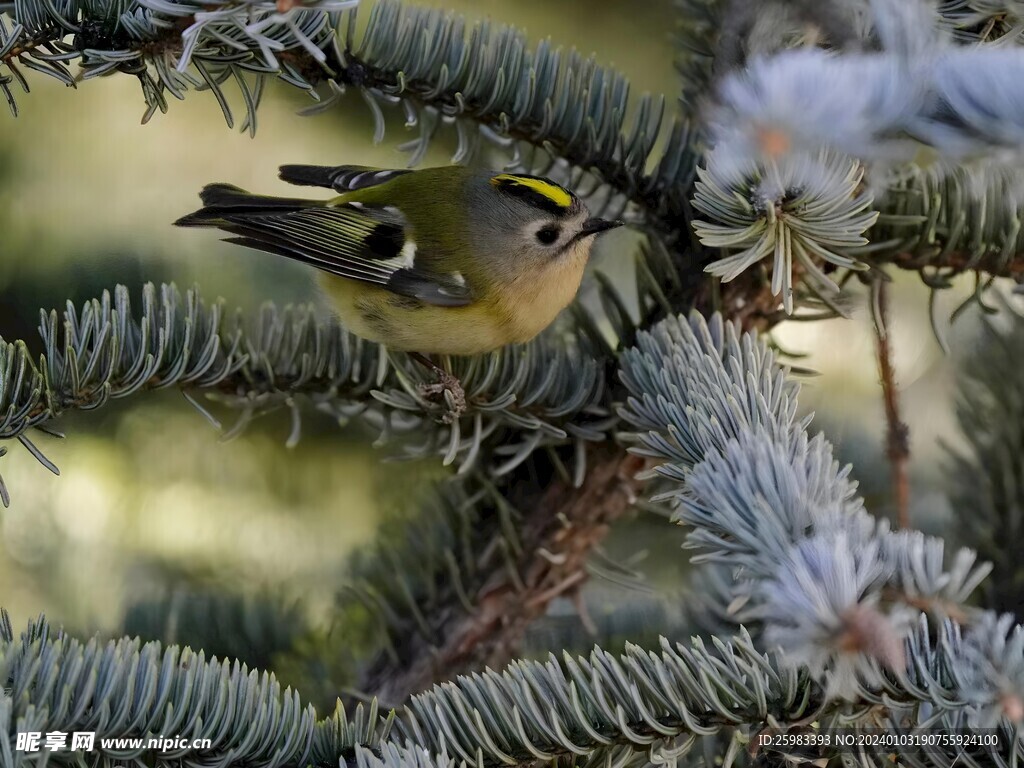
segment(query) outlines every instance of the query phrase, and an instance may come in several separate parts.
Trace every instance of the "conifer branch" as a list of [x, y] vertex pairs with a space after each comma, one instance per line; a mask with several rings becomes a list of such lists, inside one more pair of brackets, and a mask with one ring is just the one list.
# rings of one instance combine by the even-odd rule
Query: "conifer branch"
[[[504, 142], [520, 142], [544, 148], [547, 162], [535, 170], [546, 173], [557, 159], [595, 174], [602, 184], [639, 207], [647, 224], [665, 233], [678, 233], [688, 217], [685, 194], [695, 171], [696, 154], [686, 122], [672, 125], [665, 149], [655, 150], [655, 144], [664, 129], [665, 99], [644, 95], [636, 105], [629, 102], [630, 83], [620, 74], [574, 52], [567, 53], [542, 43], [532, 50], [521, 32], [507, 27], [491, 32], [489, 26], [477, 24], [467, 34], [461, 17], [384, 0], [375, 4], [363, 40], [354, 46], [350, 19], [346, 46], [334, 82], [359, 87], [373, 98], [405, 102], [412, 123], [420, 121], [421, 137], [410, 146], [423, 152], [438, 118], [474, 121]], [[471, 139], [463, 138], [456, 160], [467, 160]], [[422, 109], [429, 110], [434, 119], [419, 119]]]
[[[892, 728], [939, 732], [957, 725], [996, 723], [1002, 712], [964, 707], [968, 701], [979, 702], [976, 675], [985, 675], [988, 661], [997, 656], [1000, 674], [1008, 662], [1018, 676], [1024, 632], [1005, 621], [985, 622], [964, 636], [952, 622], [929, 628], [923, 620], [908, 640], [908, 650], [916, 665], [899, 681], [888, 680], [882, 691], [865, 693], [874, 707], [862, 707], [862, 717], [852, 717], [843, 702], [828, 703], [803, 671], [788, 670], [785, 660], [757, 649], [744, 631], [728, 640], [673, 645], [665, 640], [658, 651], [645, 651], [632, 645], [619, 657], [596, 648], [587, 658], [553, 657], [546, 662], [516, 662], [501, 673], [490, 671], [457, 680], [414, 697], [399, 727], [465, 765], [522, 765], [528, 761], [580, 755], [597, 762], [615, 755], [627, 761], [620, 748], [626, 746], [655, 763], [691, 748], [692, 737], [724, 732], [756, 754], [756, 735], [768, 726], [781, 733], [801, 723], [818, 722], [824, 731], [830, 727], [885, 724]], [[930, 765], [951, 766], [968, 756], [985, 764], [1007, 765], [1024, 753], [1011, 725], [1005, 721], [998, 726], [1002, 745], [996, 748], [935, 750]], [[818, 759], [833, 757], [842, 750], [822, 748], [803, 756]], [[953, 714], [931, 714], [941, 702], [946, 702]], [[913, 750], [899, 750], [900, 756], [921, 759]]]
[[[443, 425], [444, 405], [425, 399], [417, 387], [431, 375], [413, 362], [353, 336], [334, 321], [317, 321], [311, 308], [263, 309], [255, 323], [247, 324], [240, 315], [225, 318], [222, 303], [206, 305], [194, 290], [182, 297], [173, 286], [162, 286], [159, 293], [150, 283], [143, 290], [141, 314], [133, 311], [125, 287], [85, 304], [80, 311], [69, 305], [60, 324], [56, 312], [42, 315], [40, 328], [44, 351], [37, 366], [23, 342], [0, 344], [0, 440], [16, 438], [45, 465], [56, 471], [26, 434], [32, 429], [52, 431], [52, 421], [69, 409], [90, 410], [142, 391], [176, 387], [186, 392], [211, 395], [220, 406], [240, 414], [226, 435], [238, 434], [255, 417], [277, 409], [290, 408], [295, 416], [290, 442], [299, 439], [297, 400], [306, 397], [316, 408], [341, 422], [358, 417], [380, 428], [382, 441], [398, 441], [405, 456], [441, 456], [446, 463], [458, 462], [464, 473], [481, 466], [495, 477], [511, 472], [537, 449], [601, 440], [612, 425], [600, 363], [584, 347], [552, 333], [521, 347], [510, 347], [487, 356], [447, 361], [467, 392], [468, 408], [460, 421]], [[218, 419], [193, 399], [194, 403], [219, 427]], [[417, 444], [401, 443], [409, 435], [416, 436]], [[7, 504], [7, 492], [0, 482], [0, 495]]]
[[[233, 762], [261, 761], [278, 768], [337, 765], [340, 760], [393, 768], [433, 766], [525, 766], [539, 759], [578, 756], [597, 762], [612, 758], [632, 765], [684, 755], [698, 737], [724, 732], [756, 753], [755, 736], [769, 726], [778, 731], [805, 722], [849, 726], [852, 717], [843, 702], [829, 703], [806, 674], [789, 668], [782, 658], [758, 650], [743, 631], [730, 641], [663, 643], [657, 652], [630, 647], [620, 656], [596, 649], [587, 657], [515, 662], [503, 670], [462, 677], [413, 697], [399, 717], [379, 718], [376, 705], [357, 708], [351, 721], [341, 707], [323, 721], [291, 691], [282, 692], [273, 677], [185, 650], [125, 639], [104, 646], [96, 640], [83, 644], [36, 622], [15, 639], [5, 614], [0, 639], [0, 671], [8, 686], [0, 698], [0, 721], [7, 755], [15, 731], [96, 730], [98, 738], [178, 731], [192, 738], [212, 739], [202, 759], [231, 756]], [[964, 635], [951, 621], [932, 629], [923, 622], [908, 639], [907, 648], [913, 663], [905, 676], [886, 680], [881, 690], [863, 692], [875, 706], [864, 708], [868, 724], [941, 732], [957, 726], [999, 723], [1006, 701], [1022, 684], [1024, 632], [1005, 621], [984, 620]], [[1000, 746], [969, 749], [968, 756], [999, 766], [1024, 754], [1005, 719], [999, 727]], [[962, 746], [938, 751], [938, 766], [965, 759]], [[153, 765], [170, 768], [182, 756], [155, 754]], [[103, 768], [125, 755], [100, 754]], [[834, 749], [822, 748], [814, 757], [832, 757]]]
[[282, 690], [274, 676], [239, 663], [207, 656], [201, 651], [126, 638], [107, 643], [96, 637], [84, 643], [50, 627], [43, 619], [32, 623], [16, 638], [5, 611], [0, 616], [0, 750], [5, 766], [28, 765], [39, 756], [14, 750], [16, 732], [95, 732], [94, 750], [104, 768], [155, 753], [157, 766], [177, 765], [183, 754], [128, 747], [102, 749], [103, 738], [148, 738], [155, 734], [212, 740], [210, 749], [195, 752], [205, 760], [221, 759], [236, 764], [264, 764], [270, 766], [335, 766], [353, 752], [355, 745], [376, 746], [388, 737], [392, 716], [381, 718], [375, 705], [357, 707], [350, 721], [340, 703], [333, 715], [323, 719], [291, 689]]
[[945, 476], [950, 480], [949, 494], [952, 507], [956, 512], [954, 523], [957, 541], [978, 551], [980, 555], [993, 563], [993, 578], [986, 581], [982, 590], [982, 603], [990, 609], [1024, 616], [1024, 573], [1013, 543], [1024, 534], [1024, 465], [1020, 458], [1024, 449], [1024, 386], [1020, 362], [1024, 353], [1024, 318], [1015, 299], [1004, 300], [998, 317], [985, 318], [978, 343], [961, 364], [958, 376], [956, 415], [966, 445], [945, 447], [948, 453]]
[[1024, 33], [1024, 8], [1015, 0], [945, 0], [938, 4], [937, 10], [952, 28], [955, 39], [968, 44], [977, 43], [998, 43], [1002, 45], [1010, 45], [1019, 44]]
[[[894, 265], [918, 271], [932, 289], [947, 287], [950, 278], [963, 272], [1019, 279], [1024, 270], [1024, 241], [1020, 235], [1024, 177], [1016, 170], [1024, 153], [1024, 112], [1004, 94], [1019, 91], [1024, 55], [1013, 45], [973, 46], [978, 37], [949, 34], [949, 21], [1007, 43], [1019, 35], [1017, 4], [957, 2], [935, 4], [916, 0], [874, 0], [859, 10], [844, 3], [731, 3], [709, 2], [705, 16], [715, 7], [726, 28], [733, 16], [746, 18], [746, 38], [736, 44], [751, 56], [748, 66], [721, 73], [712, 104], [707, 105], [709, 152], [695, 190], [694, 205], [706, 217], [694, 223], [703, 244], [716, 249], [705, 269], [728, 280], [757, 262], [770, 261], [771, 289], [793, 313], [792, 286], [800, 288], [799, 303], [819, 312], [822, 304], [837, 315], [845, 312], [835, 295], [853, 270]], [[823, 14], [840, 20], [845, 12], [867, 17], [846, 27], [857, 32], [844, 41], [829, 32], [824, 39], [798, 45], [800, 25], [820, 25]], [[711, 63], [706, 51], [687, 54], [690, 68], [706, 71]], [[855, 183], [843, 187], [841, 171], [853, 164]], [[715, 66], [728, 54], [716, 50]], [[752, 40], [771, 31], [775, 38]], [[822, 50], [830, 44], [848, 50]]]
[[[796, 418], [796, 390], [765, 345], [716, 318], [709, 325], [695, 315], [689, 322], [671, 318], [638, 338], [638, 346], [624, 357], [624, 381], [635, 393], [623, 415], [636, 427], [643, 453], [668, 461], [657, 470], [672, 487], [667, 495], [679, 503], [679, 519], [694, 527], [689, 542], [705, 558], [743, 564], [739, 576], [752, 585], [745, 609], [754, 624], [764, 625], [764, 642], [779, 649], [766, 655], [743, 630], [731, 643], [663, 645], [659, 654], [631, 648], [618, 657], [597, 649], [588, 658], [514, 663], [505, 670], [464, 677], [414, 696], [386, 744], [369, 721], [362, 729], [339, 721], [316, 732], [356, 734], [343, 742], [367, 765], [513, 765], [570, 754], [629, 762], [641, 752], [660, 760], [688, 747], [692, 736], [728, 731], [747, 743], [767, 726], [782, 730], [802, 723], [849, 724], [852, 710], [866, 713], [860, 724], [922, 729], [997, 725], [1005, 735], [998, 748], [980, 749], [976, 759], [1000, 764], [1022, 748], [1008, 724], [1024, 707], [1024, 629], [991, 613], [973, 613], [961, 607], [986, 573], [966, 550], [947, 558], [941, 541], [913, 532], [890, 533], [867, 518], [846, 472], [833, 461], [826, 441], [806, 436], [807, 421]], [[88, 676], [78, 657], [36, 665], [17, 660], [52, 648], [33, 631], [18, 645], [7, 627], [2, 657], [11, 695], [5, 700], [7, 723], [41, 712], [110, 712], [110, 707], [92, 697], [123, 694], [115, 685], [96, 686], [85, 698], [49, 709], [31, 697], [70, 696], [78, 689], [35, 682], [40, 669], [56, 676], [66, 663]], [[239, 728], [263, 728], [246, 720], [224, 732], [225, 744], [239, 743]], [[971, 621], [965, 628], [945, 609], [948, 604], [962, 609]], [[197, 668], [174, 665], [168, 681]], [[155, 647], [138, 657], [155, 665]], [[286, 728], [284, 739], [288, 733], [308, 734], [309, 728]], [[214, 697], [201, 706], [220, 706]], [[263, 743], [256, 732], [248, 743]]]
[[[609, 526], [630, 507], [639, 492], [635, 478], [638, 463], [613, 444], [589, 446], [586, 450], [587, 472], [578, 488], [567, 474], [554, 474], [547, 483], [519, 483], [482, 490], [468, 497], [449, 487], [447, 515], [435, 520], [434, 530], [443, 534], [434, 552], [415, 523], [409, 539], [395, 546], [385, 540], [370, 561], [357, 589], [364, 602], [382, 617], [382, 627], [389, 637], [386, 649], [365, 668], [358, 689], [394, 705], [438, 682], [481, 669], [501, 667], [518, 654], [528, 625], [545, 614], [552, 599], [575, 595], [588, 578], [586, 566], [593, 549], [603, 541]], [[553, 471], [536, 460], [527, 469], [532, 473]], [[387, 586], [398, 573], [398, 586]]]
[[[718, 246], [748, 252], [717, 268], [730, 277], [750, 255], [778, 255], [765, 230], [799, 246], [776, 265], [769, 297], [799, 282], [822, 306], [836, 311], [823, 261], [842, 271], [910, 259], [939, 286], [954, 265], [1016, 275], [1021, 233], [1017, 211], [965, 203], [961, 178], [913, 178], [874, 210], [855, 173], [828, 160], [831, 176], [816, 187], [789, 176], [758, 204], [736, 198], [736, 176], [701, 198], [702, 213], [725, 215], [705, 228], [706, 249], [688, 237], [697, 141], [684, 124], [676, 125], [663, 156], [653, 149], [664, 124], [659, 100], [644, 100], [628, 129], [626, 80], [590, 61], [529, 47], [516, 31], [465, 30], [460, 19], [381, 2], [358, 44], [348, 2], [244, 0], [201, 5], [145, 0], [125, 5], [63, 1], [15, 5], [15, 26], [0, 28], [0, 57], [9, 72], [0, 83], [7, 95], [22, 63], [69, 82], [64, 62], [79, 58], [90, 77], [120, 70], [141, 79], [149, 116], [194, 85], [211, 89], [232, 122], [223, 85], [231, 79], [241, 90], [251, 131], [265, 80], [273, 76], [307, 90], [356, 88], [380, 116], [382, 102], [401, 102], [421, 134], [413, 149], [422, 153], [439, 122], [454, 121], [460, 132], [459, 159], [471, 159], [480, 134], [509, 146], [515, 163], [544, 172], [563, 172], [523, 158], [524, 143], [595, 175], [605, 186], [607, 207], [636, 206], [635, 220], [653, 233], [647, 248], [664, 251], [680, 290], [663, 292], [652, 270], [645, 299], [668, 319], [649, 332], [633, 326], [609, 285], [603, 292], [620, 344], [637, 343], [617, 361], [632, 397], [621, 412], [643, 457], [655, 460], [699, 559], [739, 565], [733, 587], [715, 592], [718, 614], [748, 623], [733, 640], [611, 655], [597, 648], [587, 659], [516, 663], [418, 693], [396, 724], [363, 708], [351, 722], [342, 711], [323, 721], [275, 681], [189, 652], [126, 641], [81, 645], [38, 624], [16, 642], [6, 618], [0, 634], [0, 731], [96, 724], [114, 730], [167, 730], [168, 717], [218, 735], [214, 759], [279, 766], [347, 764], [376, 768], [522, 765], [552, 758], [629, 765], [670, 760], [697, 736], [722, 733], [734, 747], [765, 729], [842, 721], [858, 711], [891, 728], [999, 725], [1015, 758], [1021, 745], [1008, 723], [1024, 714], [1024, 631], [1007, 618], [969, 610], [967, 602], [987, 571], [968, 550], [948, 554], [941, 540], [888, 530], [867, 516], [846, 468], [838, 467], [827, 441], [796, 416], [796, 391], [765, 346], [722, 321], [680, 320], [673, 313], [693, 300], [698, 286], [680, 265], [711, 261]], [[417, 396], [418, 370], [304, 311], [265, 312], [254, 330], [170, 289], [146, 289], [142, 317], [133, 317], [124, 290], [66, 314], [61, 334], [55, 312], [43, 320], [44, 353], [38, 368], [22, 344], [0, 346], [0, 438], [16, 438], [47, 464], [27, 435], [70, 408], [92, 408], [145, 389], [175, 386], [213, 394], [246, 422], [303, 396], [337, 419], [366, 418], [390, 438], [415, 435], [424, 440], [414, 455], [439, 455], [470, 470], [482, 467], [495, 491], [474, 510], [499, 509], [478, 531], [480, 574], [450, 567], [451, 540], [442, 539], [418, 574], [459, 577], [421, 603], [417, 594], [383, 596], [382, 607], [403, 606], [385, 625], [383, 644], [405, 642], [399, 658], [372, 659], [364, 683], [396, 703], [435, 680], [509, 660], [527, 625], [556, 597], [579, 587], [586, 557], [633, 496], [633, 464], [609, 438], [616, 422], [607, 372], [620, 356], [581, 322], [578, 345], [551, 334], [527, 348], [453, 363], [471, 399], [464, 421], [438, 427], [439, 406]], [[730, 317], [755, 307], [748, 324], [773, 322], [761, 280], [753, 279], [724, 305]], [[1010, 755], [981, 751], [975, 762], [1004, 765]], [[516, 531], [500, 529], [515, 514]]]
[[[468, 162], [485, 141], [509, 147], [511, 165], [555, 176], [590, 198], [591, 208], [617, 215], [630, 204], [632, 220], [652, 233], [667, 250], [678, 278], [703, 265], [736, 274], [736, 252], [751, 243], [725, 243], [723, 230], [702, 246], [692, 240], [690, 200], [706, 127], [666, 122], [663, 98], [629, 99], [629, 84], [619, 73], [542, 44], [532, 49], [515, 29], [468, 26], [460, 17], [383, 0], [373, 4], [366, 30], [357, 34], [353, 0], [316, 0], [300, 4], [262, 0], [222, 0], [214, 4], [133, 0], [127, 7], [64, 0], [38, 7], [31, 1], [9, 11], [14, 26], [0, 29], [0, 55], [73, 83], [66, 66], [77, 59], [89, 77], [120, 70], [141, 78], [148, 117], [191, 88], [210, 89], [233, 125], [228, 88], [239, 88], [246, 113], [242, 128], [255, 131], [257, 109], [268, 78], [278, 78], [332, 104], [349, 88], [361, 93], [374, 111], [380, 140], [385, 126], [383, 105], [402, 103], [407, 124], [419, 127], [419, 136], [407, 145], [416, 164], [441, 124], [454, 123], [460, 136], [455, 161]], [[1007, 141], [1004, 134], [986, 135], [979, 121], [991, 105], [971, 113], [971, 76], [959, 77], [960, 69], [1017, 71], [1013, 53], [983, 52], [939, 62], [946, 75], [934, 75], [946, 100], [960, 108], [964, 130], [953, 131], [955, 121], [939, 120], [956, 139], [931, 128], [936, 116], [914, 113], [921, 100], [894, 89], [912, 87], [914, 77], [892, 79], [893, 46], [904, 43], [918, 52], [926, 39], [940, 39], [920, 13], [896, 13], [897, 20], [878, 19], [873, 33], [887, 50], [872, 56], [815, 57], [819, 51], [785, 51], [757, 65], [747, 79], [731, 78], [722, 87], [712, 127], [729, 124], [734, 134], [778, 117], [802, 114], [799, 131], [769, 130], [789, 146], [811, 151], [823, 143], [866, 159], [855, 150], [886, 148], [908, 118], [925, 142], [948, 143], [954, 159]], [[785, 283], [801, 285], [800, 302], [814, 311], [843, 312], [829, 294], [840, 280], [828, 276], [820, 261], [841, 260], [839, 279], [848, 269], [889, 263], [920, 270], [933, 286], [945, 285], [950, 274], [969, 269], [1000, 276], [1021, 274], [1018, 207], [994, 204], [1008, 198], [997, 174], [982, 172], [993, 186], [978, 205], [981, 221], [951, 221], [946, 231], [930, 211], [948, 203], [956, 216], [965, 197], [977, 196], [977, 179], [912, 180], [908, 197], [893, 193], [877, 204], [881, 225], [869, 231], [870, 245], [853, 247], [870, 215], [860, 191], [855, 199], [859, 209], [828, 212], [836, 185], [774, 200], [781, 209], [799, 199], [799, 207], [825, 213], [802, 229], [803, 237], [771, 272], [771, 289], [791, 302]], [[700, 286], [686, 279], [686, 290], [669, 294], [675, 312], [691, 307]], [[761, 304], [763, 282], [757, 279], [737, 297], [750, 311]], [[803, 2], [796, 17], [819, 24], [826, 12]], [[1016, 115], [994, 105], [1003, 133], [1016, 131]], [[813, 115], [791, 106], [817, 88]], [[695, 4], [696, 18], [714, 17], [718, 3]], [[735, 204], [738, 178], [724, 188], [726, 205]], [[761, 326], [776, 320], [767, 308], [756, 321]], [[922, 29], [914, 35], [899, 28], [909, 20]], [[21, 77], [16, 65], [1, 86]], [[803, 187], [816, 189], [814, 175], [802, 179]], [[708, 224], [736, 228], [729, 218]], [[664, 149], [655, 148], [661, 134], [668, 136]], [[856, 103], [836, 97], [858, 93]]]
[[[365, 32], [357, 41], [355, 0], [314, 0], [297, 4], [255, 0], [220, 0], [212, 4], [134, 0], [126, 7], [66, 0], [58, 4], [26, 5], [12, 11], [13, 28], [0, 27], [0, 58], [28, 89], [13, 63], [15, 59], [73, 85], [74, 79], [64, 64], [78, 59], [88, 78], [118, 70], [139, 77], [147, 106], [143, 121], [168, 108], [166, 93], [181, 100], [190, 87], [212, 90], [230, 127], [235, 122], [224, 86], [229, 82], [240, 91], [246, 114], [242, 129], [255, 132], [257, 109], [268, 77], [275, 77], [321, 99], [316, 86], [325, 84], [332, 95], [323, 106], [330, 106], [347, 86], [361, 90], [378, 120], [377, 141], [384, 135], [383, 103], [403, 102], [407, 124], [420, 126], [420, 138], [411, 143], [414, 165], [423, 154], [439, 122], [457, 121], [461, 143], [455, 160], [467, 162], [479, 147], [481, 134], [514, 149], [514, 163], [564, 161], [594, 174], [609, 190], [603, 205], [621, 208], [630, 200], [641, 208], [648, 223], [666, 232], [678, 232], [687, 212], [685, 193], [697, 162], [688, 127], [683, 121], [666, 128], [664, 99], [643, 96], [636, 105], [629, 103], [629, 84], [618, 72], [598, 66], [595, 61], [542, 44], [532, 51], [518, 30], [479, 24], [468, 31], [462, 17], [381, 0], [373, 5]], [[545, 157], [524, 161], [519, 141], [542, 149]], [[8, 77], [0, 81], [13, 111], [16, 107]], [[670, 133], [665, 149], [654, 150], [664, 128]], [[54, 48], [52, 56], [35, 52]]]
[[[781, 644], [789, 656], [809, 660], [834, 694], [857, 687], [857, 674], [874, 675], [862, 665], [870, 657], [897, 670], [904, 664], [897, 656], [899, 634], [922, 605], [932, 612], [966, 614], [963, 604], [988, 571], [968, 549], [955, 553], [945, 571], [942, 541], [908, 533], [891, 533], [867, 515], [849, 477], [850, 467], [840, 468], [823, 436], [808, 437], [808, 419], [796, 419], [797, 384], [787, 380], [768, 347], [715, 317], [708, 325], [696, 314], [688, 321], [670, 318], [639, 337], [638, 346], [623, 355], [623, 379], [633, 394], [621, 415], [636, 428], [637, 453], [666, 462], [655, 469], [672, 487], [657, 498], [677, 504], [676, 520], [691, 527], [686, 546], [697, 551], [696, 562], [743, 563], [735, 578], [743, 600], [739, 621], [764, 623], [767, 641]], [[835, 645], [839, 636], [850, 629], [851, 615], [869, 610], [878, 616], [871, 635], [891, 634], [887, 650], [856, 643]], [[819, 574], [807, 581], [798, 577], [802, 571]], [[897, 601], [883, 604], [880, 599], [896, 593]]]

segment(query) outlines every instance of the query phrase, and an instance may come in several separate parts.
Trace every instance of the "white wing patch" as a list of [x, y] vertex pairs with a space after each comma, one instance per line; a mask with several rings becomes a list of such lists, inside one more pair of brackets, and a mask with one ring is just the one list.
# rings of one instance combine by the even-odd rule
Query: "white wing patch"
[[457, 271], [451, 273], [451, 277], [454, 283], [460, 287], [465, 287], [466, 283], [465, 279], [461, 272]]
[[410, 239], [406, 239], [399, 257], [400, 261], [400, 265], [404, 268], [409, 269], [413, 268], [416, 251], [416, 243]]
[[410, 239], [407, 239], [404, 244], [398, 256], [378, 262], [383, 266], [397, 270], [400, 269], [412, 269], [414, 266], [416, 250], [416, 243]]

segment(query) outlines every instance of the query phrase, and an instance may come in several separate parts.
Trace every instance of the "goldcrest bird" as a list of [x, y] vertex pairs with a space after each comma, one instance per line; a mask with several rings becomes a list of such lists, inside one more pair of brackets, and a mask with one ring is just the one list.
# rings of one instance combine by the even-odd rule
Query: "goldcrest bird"
[[585, 205], [570, 191], [542, 177], [451, 166], [411, 171], [349, 166], [330, 167], [287, 165], [280, 168], [280, 178], [293, 184], [330, 188], [341, 194], [323, 201], [254, 195], [228, 184], [208, 184], [200, 194], [205, 207], [176, 221], [177, 226], [214, 226], [234, 235], [228, 241], [298, 260], [322, 270], [322, 286], [343, 324], [357, 335], [412, 354], [441, 374], [439, 367], [421, 356], [432, 354], [471, 355], [530, 340], [550, 324], [576, 294], [596, 235], [623, 223], [591, 217]]

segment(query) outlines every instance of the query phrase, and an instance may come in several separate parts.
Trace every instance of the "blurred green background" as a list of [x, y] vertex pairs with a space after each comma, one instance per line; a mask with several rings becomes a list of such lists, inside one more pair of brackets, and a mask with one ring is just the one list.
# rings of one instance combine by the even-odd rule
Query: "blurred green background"
[[[177, 393], [132, 398], [90, 414], [70, 414], [59, 425], [70, 437], [62, 442], [40, 435], [35, 441], [63, 471], [56, 479], [16, 444], [0, 464], [13, 496], [11, 509], [0, 511], [0, 603], [11, 611], [15, 627], [39, 612], [77, 632], [117, 631], [128, 604], [165, 589], [188, 586], [246, 592], [268, 588], [302, 600], [309, 611], [324, 613], [348, 553], [374, 535], [380, 511], [379, 490], [386, 484], [414, 496], [421, 475], [401, 465], [385, 464], [362, 437], [309, 417], [304, 440], [293, 450], [286, 449], [287, 419], [272, 416], [227, 445]], [[124, 75], [86, 82], [77, 92], [38, 75], [17, 119], [0, 114], [0, 336], [37, 342], [38, 311], [84, 301], [121, 282], [138, 297], [142, 282], [174, 281], [183, 288], [198, 282], [205, 297], [252, 309], [269, 299], [279, 304], [316, 300], [310, 269], [222, 243], [214, 232], [174, 229], [169, 223], [196, 207], [202, 184], [221, 180], [270, 194], [286, 191], [275, 170], [282, 163], [405, 165], [395, 146], [408, 138], [396, 113], [381, 146], [371, 146], [372, 117], [357, 94], [322, 115], [301, 118], [294, 113], [310, 102], [283, 86], [273, 86], [261, 108], [257, 138], [226, 129], [214, 97], [196, 93], [144, 126], [138, 122], [144, 107], [136, 80]], [[853, 461], [875, 514], [890, 514], [883, 444], [884, 428], [868, 312], [860, 308], [851, 320], [783, 325], [776, 336], [787, 349], [809, 353], [800, 363], [821, 373], [806, 381], [802, 407], [819, 413], [816, 424], [838, 443], [842, 459]], [[430, 4], [527, 28], [531, 37], [576, 47], [627, 73], [635, 92], [665, 93], [675, 110], [671, 0], [635, 4], [621, 0], [461, 0]], [[938, 531], [948, 510], [942, 497], [940, 438], [957, 439], [952, 412], [954, 359], [942, 357], [928, 324], [926, 293], [911, 275], [896, 282], [894, 301], [896, 363], [912, 438], [914, 523]], [[620, 524], [608, 548], [618, 558], [650, 550], [647, 566], [655, 579], [669, 586], [679, 572], [683, 532], [650, 515]], [[616, 258], [629, 253], [630, 239], [608, 237], [596, 265], [614, 271]], [[975, 324], [972, 316], [961, 319], [949, 337], [954, 350], [968, 345]], [[454, 143], [438, 140], [426, 163], [446, 164]], [[964, 291], [951, 291], [941, 299], [947, 317]]]

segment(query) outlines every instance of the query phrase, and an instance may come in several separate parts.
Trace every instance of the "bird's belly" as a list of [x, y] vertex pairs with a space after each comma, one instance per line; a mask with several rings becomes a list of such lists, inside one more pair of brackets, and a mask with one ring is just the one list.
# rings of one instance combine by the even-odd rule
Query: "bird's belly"
[[482, 303], [459, 307], [439, 307], [397, 295], [385, 289], [358, 284], [342, 278], [324, 278], [321, 284], [343, 325], [358, 336], [382, 344], [395, 351], [412, 351], [428, 354], [470, 355], [483, 353], [520, 340], [511, 337], [505, 323]]

